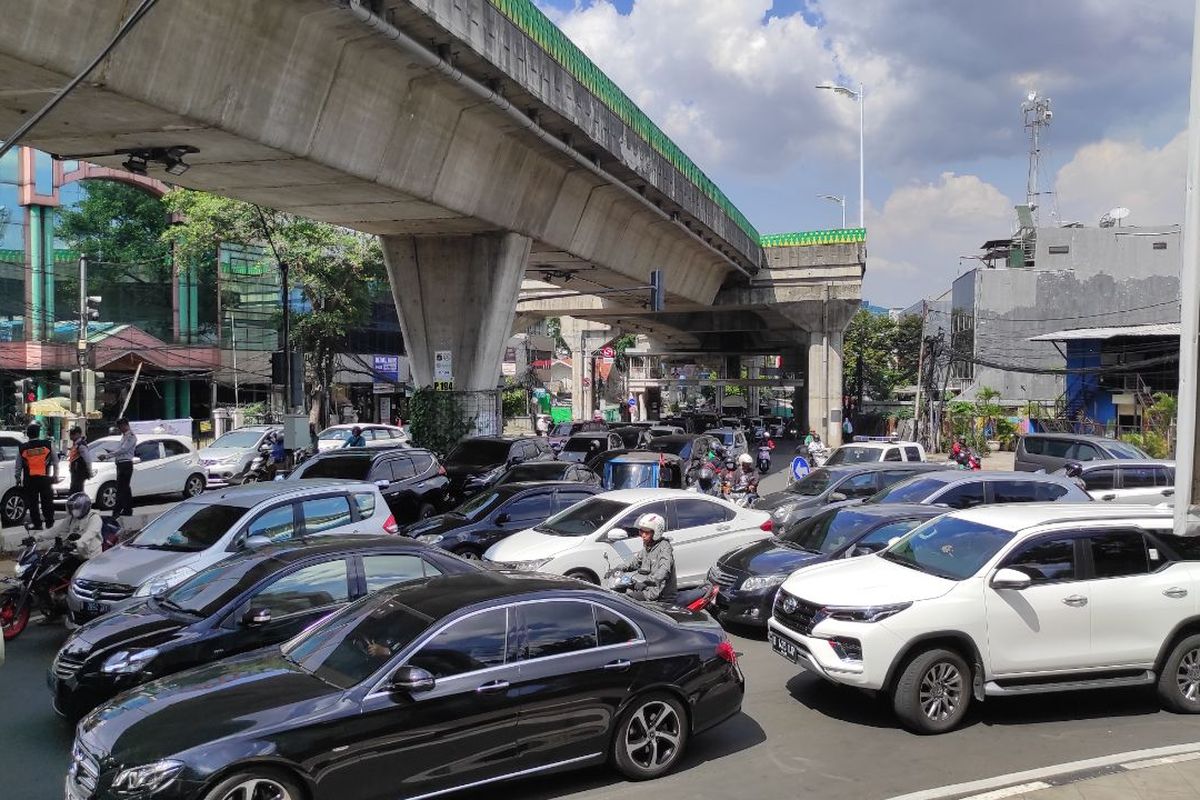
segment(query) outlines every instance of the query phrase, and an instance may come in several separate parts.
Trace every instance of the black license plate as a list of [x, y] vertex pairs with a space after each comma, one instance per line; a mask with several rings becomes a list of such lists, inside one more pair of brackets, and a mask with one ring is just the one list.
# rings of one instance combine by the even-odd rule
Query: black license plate
[[108, 604], [92, 601], [84, 601], [81, 605], [82, 614], [98, 616], [107, 613], [111, 608]]
[[769, 635], [769, 639], [772, 649], [777, 653], [794, 663], [803, 665], [807, 660], [803, 654], [807, 652], [802, 646], [795, 643], [786, 638], [772, 632]]

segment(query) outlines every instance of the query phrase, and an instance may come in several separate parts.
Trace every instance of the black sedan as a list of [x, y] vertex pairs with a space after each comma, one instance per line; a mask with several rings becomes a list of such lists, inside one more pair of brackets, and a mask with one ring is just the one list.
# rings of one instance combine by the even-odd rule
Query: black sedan
[[598, 474], [584, 465], [560, 461], [533, 461], [513, 466], [499, 477], [494, 486], [519, 482], [558, 481], [571, 481], [594, 486], [600, 485], [601, 481]]
[[67, 716], [79, 716], [126, 689], [150, 680], [225, 657], [287, 640], [321, 617], [366, 594], [400, 582], [435, 575], [474, 571], [480, 567], [407, 539], [395, 537], [322, 537], [319, 543], [299, 541], [250, 550], [207, 568], [167, 593], [121, 612], [100, 617], [76, 630], [58, 652], [47, 677], [56, 710]]
[[378, 486], [394, 518], [401, 523], [430, 517], [445, 506], [449, 483], [445, 469], [439, 464], [435, 455], [424, 449], [393, 447], [379, 448], [362, 447], [330, 450], [317, 454], [305, 461], [289, 474], [288, 480], [331, 478], [370, 481]]
[[731, 644], [712, 619], [682, 611], [670, 616], [568, 578], [486, 572], [425, 579], [378, 592], [353, 604], [280, 647], [260, 650], [143, 685], [100, 708], [79, 722], [66, 784], [69, 797], [109, 800], [145, 797], [157, 800], [222, 800], [247, 797], [340, 800], [425, 797], [515, 777], [609, 762], [628, 779], [653, 779], [676, 767], [691, 737], [739, 713], [745, 685]]
[[945, 469], [945, 465], [920, 462], [888, 462], [878, 463], [841, 465], [816, 469], [799, 481], [792, 481], [786, 490], [764, 496], [755, 503], [754, 508], [771, 513], [776, 527], [782, 528], [812, 516], [828, 504], [848, 500], [865, 500], [881, 490], [922, 472], [934, 472]]
[[412, 525], [403, 530], [404, 534], [452, 552], [466, 559], [480, 559], [489, 547], [507, 536], [540, 524], [553, 515], [603, 490], [574, 482], [561, 481], [534, 483], [506, 483], [480, 493], [452, 511]]
[[708, 573], [708, 581], [719, 586], [715, 605], [719, 620], [726, 622], [766, 627], [778, 588], [792, 572], [809, 565], [835, 559], [868, 554], [883, 549], [891, 539], [901, 536], [923, 522], [946, 512], [945, 508], [923, 505], [844, 505], [828, 508], [792, 526], [777, 537], [756, 542], [725, 554]]

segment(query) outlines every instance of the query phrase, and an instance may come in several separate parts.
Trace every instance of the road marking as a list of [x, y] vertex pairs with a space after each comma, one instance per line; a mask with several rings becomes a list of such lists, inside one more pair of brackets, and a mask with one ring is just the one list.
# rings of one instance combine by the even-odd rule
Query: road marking
[[1052, 788], [1052, 785], [1043, 781], [1035, 781], [970, 796], [963, 800], [999, 800], [1020, 795], [1029, 792]]
[[1059, 776], [1169, 757], [1187, 755], [1200, 758], [1200, 741], [1184, 744], [1132, 751], [1017, 772], [979, 780], [971, 781], [894, 796], [889, 800], [944, 800], [950, 798], [971, 798], [973, 794], [1001, 789], [1023, 783], [1048, 780]]
[[1167, 765], [1200, 759], [1200, 752], [1173, 756], [1123, 763], [1119, 765], [1126, 770], [1134, 770]]

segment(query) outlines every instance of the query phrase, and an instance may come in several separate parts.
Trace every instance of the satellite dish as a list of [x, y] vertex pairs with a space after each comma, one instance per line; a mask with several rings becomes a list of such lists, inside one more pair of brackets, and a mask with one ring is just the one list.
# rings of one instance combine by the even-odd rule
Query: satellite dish
[[1125, 219], [1131, 214], [1130, 209], [1125, 207], [1116, 207], [1108, 212], [1108, 216], [1112, 219], [1118, 221]]

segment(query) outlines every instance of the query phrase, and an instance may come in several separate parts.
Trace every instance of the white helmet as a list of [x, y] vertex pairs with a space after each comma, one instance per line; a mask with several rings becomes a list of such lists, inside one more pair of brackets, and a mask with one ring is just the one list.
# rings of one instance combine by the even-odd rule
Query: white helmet
[[648, 530], [652, 532], [652, 541], [658, 541], [662, 539], [665, 532], [666, 523], [664, 518], [660, 515], [656, 513], [644, 513], [636, 520], [635, 525], [638, 531]]
[[747, 453], [743, 453], [738, 456], [738, 464], [744, 466], [749, 465], [753, 465], [753, 460], [751, 456]]

